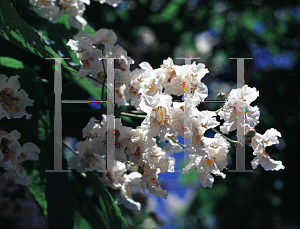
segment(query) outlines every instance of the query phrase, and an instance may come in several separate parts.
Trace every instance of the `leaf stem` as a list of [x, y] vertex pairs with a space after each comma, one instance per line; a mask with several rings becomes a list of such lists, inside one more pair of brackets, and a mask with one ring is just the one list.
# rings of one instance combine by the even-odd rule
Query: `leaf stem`
[[219, 134], [224, 138], [230, 142], [236, 144], [239, 142], [237, 141], [235, 141], [227, 137], [217, 130], [213, 128], [210, 129]]
[[167, 137], [170, 139], [170, 140], [184, 148], [186, 148], [186, 146], [185, 146], [180, 143], [176, 141], [170, 136]]

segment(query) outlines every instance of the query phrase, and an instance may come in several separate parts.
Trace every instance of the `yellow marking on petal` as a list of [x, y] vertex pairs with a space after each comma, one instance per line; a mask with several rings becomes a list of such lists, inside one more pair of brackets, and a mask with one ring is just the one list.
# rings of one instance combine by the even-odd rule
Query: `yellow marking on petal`
[[20, 162], [17, 162], [16, 168], [18, 169], [21, 168]]
[[91, 67], [91, 63], [90, 62], [86, 62], [86, 67], [89, 68]]
[[143, 81], [141, 77], [138, 77], [137, 80], [138, 81], [141, 83], [144, 81], [144, 79]]
[[197, 142], [199, 142], [201, 137], [199, 136], [201, 135], [195, 135], [194, 138], [196, 141]]
[[205, 124], [201, 123], [201, 126], [204, 128], [208, 129], [207, 125], [207, 121]]
[[95, 167], [96, 162], [94, 159], [92, 162], [93, 167], [94, 165]]
[[153, 92], [155, 89], [155, 87], [153, 85], [149, 87], [149, 90]]
[[205, 159], [206, 164], [208, 164], [209, 166], [215, 161], [210, 159], [209, 159]]
[[27, 160], [27, 156], [22, 153], [21, 156], [24, 160]]
[[163, 120], [164, 124], [168, 127], [169, 127], [169, 122], [168, 124], [167, 120]]
[[267, 152], [265, 151], [267, 150], [263, 150], [263, 154], [266, 156], [269, 156]]
[[216, 146], [213, 144], [211, 144], [210, 147], [216, 149], [219, 147], [217, 146]]
[[8, 105], [8, 112], [13, 111], [13, 109], [11, 105]]

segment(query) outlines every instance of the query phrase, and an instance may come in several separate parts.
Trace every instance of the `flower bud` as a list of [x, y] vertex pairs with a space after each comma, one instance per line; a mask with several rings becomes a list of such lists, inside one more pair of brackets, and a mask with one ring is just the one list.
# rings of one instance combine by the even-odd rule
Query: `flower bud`
[[245, 145], [247, 145], [251, 144], [252, 138], [248, 137], [250, 138], [246, 138], [245, 143]]
[[245, 138], [250, 138], [254, 137], [256, 133], [255, 129], [251, 129], [247, 130], [245, 134]]
[[218, 93], [218, 96], [217, 94], [216, 100], [220, 101], [224, 101], [226, 98], [226, 94], [224, 93]]

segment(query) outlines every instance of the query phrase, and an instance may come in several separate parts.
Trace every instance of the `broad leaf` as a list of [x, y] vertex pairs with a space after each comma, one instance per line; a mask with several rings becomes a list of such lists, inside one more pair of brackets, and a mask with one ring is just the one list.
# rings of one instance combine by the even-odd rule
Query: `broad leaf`
[[[47, 45], [39, 34], [30, 26], [21, 19], [16, 10], [12, 4], [9, 0], [0, 0], [0, 34], [3, 38], [17, 46], [44, 59], [49, 58], [56, 58], [61, 57], [56, 53], [55, 53], [51, 47]], [[69, 70], [72, 74], [77, 74], [77, 71], [68, 66], [66, 62], [62, 59], [62, 66]], [[49, 60], [49, 61], [53, 62], [53, 60]]]

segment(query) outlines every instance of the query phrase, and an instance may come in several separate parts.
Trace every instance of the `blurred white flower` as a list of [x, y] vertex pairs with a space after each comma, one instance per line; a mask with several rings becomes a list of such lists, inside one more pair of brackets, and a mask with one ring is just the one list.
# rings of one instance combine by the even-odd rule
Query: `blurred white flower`
[[199, 33], [196, 35], [194, 40], [195, 40], [196, 47], [199, 52], [201, 55], [205, 55], [211, 53], [213, 46], [217, 45], [220, 41], [220, 38], [216, 35], [209, 31], [206, 31]]

